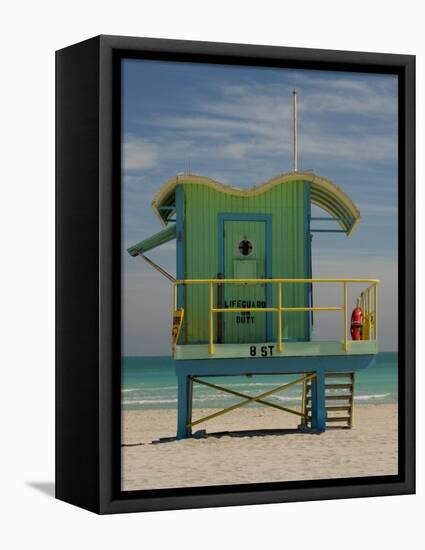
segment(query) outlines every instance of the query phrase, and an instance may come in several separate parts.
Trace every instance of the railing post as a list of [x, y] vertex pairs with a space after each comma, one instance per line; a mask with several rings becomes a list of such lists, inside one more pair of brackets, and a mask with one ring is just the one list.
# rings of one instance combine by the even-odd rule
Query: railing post
[[374, 311], [375, 317], [374, 331], [374, 335], [376, 342], [378, 339], [378, 283], [375, 283], [374, 288], [374, 307], [375, 313]]
[[347, 283], [345, 282], [343, 283], [344, 291], [344, 341], [343, 348], [345, 352], [348, 352], [348, 314], [347, 307], [348, 309], [347, 290]]
[[176, 296], [177, 292], [177, 284], [175, 281], [173, 284], [173, 315], [176, 310], [177, 302]]
[[278, 339], [277, 348], [278, 352], [281, 352], [283, 348], [282, 339], [282, 283], [279, 283], [278, 288]]
[[[220, 344], [223, 342], [223, 316], [222, 312], [217, 312], [217, 343]], [[223, 286], [220, 282], [217, 285], [217, 298], [216, 300], [217, 304], [217, 308], [223, 308]], [[217, 279], [222, 279], [223, 277], [222, 273], [219, 272], [217, 275]]]
[[367, 309], [368, 329], [368, 340], [371, 340], [372, 338], [371, 330], [372, 326], [371, 305], [371, 287], [369, 286], [367, 290]]
[[213, 300], [213, 283], [210, 282], [209, 287], [209, 306], [210, 310], [209, 315], [209, 353], [210, 355], [214, 354], [214, 345], [213, 340], [214, 336], [213, 325], [213, 309], [214, 305]]

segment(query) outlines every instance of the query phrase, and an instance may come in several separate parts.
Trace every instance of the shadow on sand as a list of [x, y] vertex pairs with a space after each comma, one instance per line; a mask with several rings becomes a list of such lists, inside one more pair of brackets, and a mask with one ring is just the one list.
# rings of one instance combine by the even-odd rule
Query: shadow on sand
[[[239, 438], [245, 438], [279, 436], [298, 434], [303, 433], [298, 429], [259, 429], [257, 430], [245, 430], [225, 431], [208, 433], [204, 430], [196, 431], [189, 439], [218, 439], [226, 437]], [[158, 444], [179, 441], [176, 437], [168, 437], [152, 441], [151, 444]], [[310, 429], [307, 433], [313, 433]]]
[[[300, 429], [295, 428], [291, 429], [267, 429], [249, 430], [227, 431], [207, 433], [204, 429], [196, 432], [190, 437], [184, 440], [217, 439], [226, 437], [241, 438], [245, 438], [279, 436], [283, 436], [297, 434], [319, 435], [323, 433], [310, 428]], [[166, 437], [148, 442], [139, 442], [135, 443], [121, 444], [121, 447], [132, 447], [170, 443], [180, 441], [185, 441], [174, 437]], [[326, 431], [341, 430], [346, 430], [350, 427], [342, 426], [328, 426]]]

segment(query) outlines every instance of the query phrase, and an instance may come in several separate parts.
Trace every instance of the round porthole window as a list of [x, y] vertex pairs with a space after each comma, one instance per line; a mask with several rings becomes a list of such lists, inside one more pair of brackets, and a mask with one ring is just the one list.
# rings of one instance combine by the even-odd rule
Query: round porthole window
[[248, 256], [252, 254], [253, 250], [253, 243], [249, 240], [245, 238], [239, 242], [238, 248], [239, 252], [242, 256]]

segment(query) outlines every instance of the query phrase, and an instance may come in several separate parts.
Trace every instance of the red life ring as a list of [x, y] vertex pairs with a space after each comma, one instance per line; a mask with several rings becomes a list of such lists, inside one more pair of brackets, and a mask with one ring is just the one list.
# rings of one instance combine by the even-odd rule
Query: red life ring
[[358, 306], [352, 311], [351, 321], [351, 325], [350, 329], [351, 335], [352, 340], [362, 340], [363, 317], [363, 313], [361, 308]]

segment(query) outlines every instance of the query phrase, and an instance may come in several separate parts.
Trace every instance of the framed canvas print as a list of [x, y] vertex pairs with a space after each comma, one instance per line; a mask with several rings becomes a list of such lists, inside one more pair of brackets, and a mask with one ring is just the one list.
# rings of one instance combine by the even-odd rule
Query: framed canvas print
[[414, 143], [414, 56], [102, 36], [57, 51], [57, 246], [56, 497], [99, 513], [106, 513], [414, 493]]

